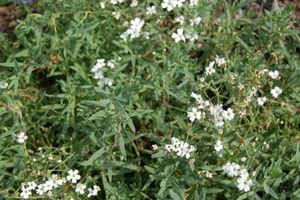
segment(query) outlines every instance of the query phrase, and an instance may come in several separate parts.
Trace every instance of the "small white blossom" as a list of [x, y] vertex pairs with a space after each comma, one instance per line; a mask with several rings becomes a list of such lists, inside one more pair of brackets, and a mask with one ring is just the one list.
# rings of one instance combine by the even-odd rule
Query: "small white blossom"
[[192, 33], [186, 33], [185, 36], [185, 38], [189, 40], [190, 42], [194, 42], [194, 41], [198, 40], [199, 36], [195, 33], [190, 34]]
[[200, 0], [190, 0], [190, 7], [194, 7], [198, 5], [198, 1]]
[[225, 112], [225, 109], [222, 113], [223, 118], [226, 120], [231, 121], [234, 117], [235, 115], [232, 109], [230, 108], [228, 108]]
[[274, 98], [278, 98], [278, 96], [282, 93], [282, 89], [276, 86], [275, 88], [271, 90], [271, 93]]
[[32, 191], [28, 188], [22, 187], [21, 190], [20, 197], [24, 199], [30, 199], [28, 198], [32, 195]]
[[26, 187], [30, 190], [36, 190], [34, 189], [38, 186], [37, 185], [33, 180], [32, 182], [28, 182], [27, 185], [29, 187]]
[[211, 75], [215, 73], [215, 69], [213, 67], [215, 63], [215, 61], [211, 61], [213, 62], [210, 62], [208, 67], [206, 67], [206, 75]]
[[205, 171], [205, 176], [208, 178], [212, 178], [212, 176], [213, 176], [211, 172], [207, 171]]
[[215, 59], [216, 62], [219, 67], [226, 64], [226, 61], [224, 57], [222, 58], [221, 58], [217, 55]]
[[187, 113], [187, 116], [192, 123], [193, 121], [194, 123], [195, 119], [200, 120], [204, 118], [205, 117], [205, 113], [200, 111], [195, 107], [193, 107], [190, 112]]
[[155, 144], [153, 145], [152, 146], [153, 150], [157, 150], [158, 148], [159, 147]]
[[241, 177], [237, 179], [238, 187], [239, 190], [246, 192], [250, 191], [250, 187], [253, 185], [253, 181], [250, 179], [246, 179], [242, 177]]
[[99, 2], [99, 5], [101, 9], [105, 9], [105, 2]]
[[167, 11], [172, 11], [176, 6], [175, 1], [173, 0], [163, 0], [162, 5], [161, 3], [161, 7], [164, 9], [167, 9]]
[[196, 17], [192, 19], [189, 20], [191, 26], [198, 25], [199, 25], [202, 20], [202, 18], [198, 16], [199, 17]]
[[217, 152], [221, 151], [223, 149], [223, 145], [221, 140], [217, 140], [216, 145], [215, 143], [214, 148], [216, 151]]
[[79, 175], [79, 171], [77, 170], [69, 170], [68, 173], [70, 175], [67, 176], [67, 180], [72, 182], [73, 183], [77, 183], [77, 181], [82, 177]]
[[38, 186], [36, 190], [36, 193], [41, 196], [45, 193], [44, 190], [44, 186], [45, 185], [42, 184], [38, 185]]
[[271, 78], [277, 80], [281, 79], [280, 78], [280, 76], [279, 71], [275, 70], [276, 71], [271, 71], [268, 73]]
[[266, 103], [267, 99], [266, 97], [259, 97], [258, 99], [257, 97], [257, 102], [259, 106], [262, 106]]
[[146, 8], [146, 15], [151, 15], [156, 14], [156, 7], [153, 5]]
[[119, 18], [120, 20], [121, 14], [120, 12], [113, 11], [115, 12], [112, 12], [112, 14], [114, 17], [114, 18], [118, 20]]
[[130, 7], [132, 7], [133, 8], [138, 6], [138, 1], [136, 0], [132, 0], [131, 5], [130, 3]]
[[121, 34], [121, 37], [126, 38], [130, 36], [131, 40], [132, 39], [140, 37], [141, 33], [141, 30], [145, 23], [145, 21], [138, 17], [136, 17], [136, 18], [130, 21], [130, 27], [123, 36]]
[[28, 136], [24, 133], [26, 132], [20, 132], [22, 133], [18, 133], [20, 134], [16, 136], [16, 139], [18, 143], [24, 143], [28, 138]]
[[183, 25], [185, 20], [184, 16], [180, 16], [175, 18], [175, 22], [179, 23], [179, 24]]
[[75, 192], [76, 192], [80, 194], [84, 194], [86, 192], [84, 190], [86, 189], [86, 185], [84, 184], [78, 183], [76, 186]]
[[97, 196], [97, 193], [101, 190], [99, 186], [95, 185], [94, 184], [93, 188], [88, 188], [88, 193], [89, 191], [88, 196], [88, 197], [95, 196]]
[[7, 88], [9, 84], [6, 82], [1, 82], [0, 85], [0, 89], [7, 89]]
[[115, 63], [114, 65], [113, 61], [108, 61], [107, 64], [107, 66], [111, 68], [112, 69], [116, 68], [115, 67]]
[[175, 32], [171, 34], [173, 35], [171, 36], [175, 41], [177, 43], [181, 41], [184, 41], [185, 43], [186, 38], [185, 40], [184, 31], [182, 28], [178, 28], [176, 34]]

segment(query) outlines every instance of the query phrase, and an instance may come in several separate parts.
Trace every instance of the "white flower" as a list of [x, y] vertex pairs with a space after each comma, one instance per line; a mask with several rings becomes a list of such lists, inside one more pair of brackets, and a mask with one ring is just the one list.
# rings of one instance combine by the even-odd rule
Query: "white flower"
[[88, 196], [88, 197], [95, 196], [97, 196], [98, 191], [100, 191], [101, 190], [99, 186], [95, 185], [94, 185], [92, 190], [92, 188], [88, 188], [88, 193], [89, 191]]
[[6, 82], [1, 82], [0, 85], [0, 89], [7, 89], [7, 88], [9, 84]]
[[212, 173], [208, 171], [205, 171], [205, 176], [208, 178], [212, 178]]
[[152, 146], [153, 150], [157, 150], [158, 148], [159, 147], [155, 144], [153, 145]]
[[190, 7], [194, 7], [198, 5], [198, 1], [200, 0], [190, 0]]
[[71, 180], [72, 183], [77, 183], [77, 181], [82, 177], [79, 175], [79, 171], [77, 170], [69, 170], [68, 172], [69, 176], [68, 174], [67, 179], [69, 182]]
[[225, 109], [222, 113], [222, 116], [224, 119], [229, 121], [233, 119], [235, 115], [232, 109], [230, 108], [228, 108], [225, 112]]
[[280, 79], [280, 76], [279, 71], [275, 70], [276, 71], [271, 71], [268, 73], [269, 75], [272, 79], [276, 79], [276, 80]]
[[227, 164], [223, 166], [223, 169], [226, 174], [227, 174], [231, 177], [238, 176], [239, 174], [240, 165], [236, 164], [238, 163], [233, 163], [227, 162], [229, 163], [225, 163]]
[[175, 33], [172, 33], [172, 37], [175, 41], [177, 43], [181, 41], [181, 40], [184, 41], [185, 41], [185, 37], [183, 32], [185, 31], [181, 28], [179, 28], [178, 30], [177, 28], [177, 33], [173, 32]]
[[146, 8], [147, 12], [146, 10], [146, 15], [152, 15], [156, 13], [156, 7], [153, 5]]
[[55, 174], [53, 174], [49, 180], [51, 180], [52, 184], [54, 188], [57, 188], [62, 185], [66, 182], [65, 178], [59, 179], [57, 175]]
[[217, 140], [216, 145], [215, 143], [214, 148], [216, 151], [217, 152], [221, 151], [223, 149], [223, 145], [221, 140]]
[[176, 22], [182, 25], [183, 23], [184, 25], [184, 20], [185, 20], [184, 16], [180, 16], [175, 18], [175, 22]]
[[112, 11], [112, 16], [113, 14], [114, 18], [118, 20], [118, 18], [119, 20], [121, 16], [120, 12], [118, 12], [114, 11], [113, 13]]
[[215, 69], [213, 67], [215, 63], [215, 61], [211, 61], [213, 62], [210, 62], [208, 67], [206, 67], [206, 75], [211, 75], [215, 73]]
[[201, 95], [197, 95], [196, 93], [192, 92], [191, 95], [191, 97], [195, 99], [198, 103], [203, 101], [203, 99]]
[[45, 193], [44, 190], [44, 186], [42, 183], [40, 186], [39, 184], [36, 190], [36, 193], [41, 196]]
[[182, 7], [184, 2], [186, 1], [184, 0], [174, 0], [176, 6], [181, 7]]
[[193, 121], [194, 123], [195, 119], [200, 120], [204, 118], [205, 117], [205, 113], [200, 111], [197, 111], [199, 110], [195, 107], [193, 107], [191, 111], [187, 113], [187, 116], [192, 123]]
[[132, 7], [132, 8], [137, 6], [138, 5], [138, 1], [136, 0], [132, 0], [131, 5], [130, 3], [130, 7]]
[[177, 156], [182, 157], [186, 157], [184, 158], [189, 159], [192, 153], [196, 150], [194, 146], [190, 145], [189, 144], [182, 141], [174, 137], [172, 137], [171, 140], [171, 144], [167, 144], [165, 147], [165, 149], [169, 152], [175, 152]]
[[246, 157], [242, 157], [241, 160], [243, 162], [244, 162], [248, 159]]
[[189, 20], [191, 26], [198, 25], [199, 25], [202, 20], [202, 18], [198, 16], [199, 17], [194, 18]]
[[123, 0], [110, 0], [111, 4], [115, 5], [119, 3], [123, 3], [125, 1]]
[[84, 190], [86, 189], [86, 185], [84, 184], [78, 183], [76, 186], [75, 192], [79, 193], [80, 194], [84, 194], [85, 193]]
[[136, 18], [130, 21], [130, 27], [126, 32], [121, 35], [121, 37], [126, 39], [130, 36], [131, 40], [132, 39], [140, 37], [141, 33], [141, 30], [145, 23], [141, 18], [137, 17]]
[[267, 99], [266, 97], [259, 97], [258, 99], [257, 97], [257, 102], [259, 106], [262, 106], [266, 103]]
[[111, 68], [112, 69], [116, 68], [115, 67], [115, 63], [114, 65], [113, 61], [108, 61], [107, 64], [107, 66]]
[[34, 189], [38, 186], [37, 185], [34, 181], [30, 182], [27, 183], [29, 191], [30, 190], [36, 190]]
[[169, 11], [174, 10], [172, 9], [176, 7], [176, 1], [174, 0], [163, 0], [162, 5], [161, 3], [161, 7], [164, 9], [168, 9], [166, 10]]
[[192, 33], [186, 33], [185, 36], [185, 38], [191, 40], [189, 41], [194, 42], [196, 40], [198, 40], [199, 36], [195, 33], [190, 34]]
[[239, 190], [246, 192], [250, 191], [250, 187], [253, 185], [253, 181], [250, 179], [246, 179], [242, 177], [241, 177], [237, 179], [238, 187]]
[[105, 9], [105, 2], [99, 2], [99, 5], [101, 9]]
[[16, 136], [16, 139], [18, 143], [24, 143], [28, 138], [28, 136], [24, 133], [26, 132], [21, 132], [20, 134]]
[[21, 190], [20, 197], [24, 199], [28, 199], [32, 194], [31, 190], [28, 188], [22, 187]]
[[215, 59], [216, 62], [219, 67], [226, 64], [226, 61], [224, 57], [223, 58], [219, 58], [218, 55], [217, 55]]
[[278, 98], [278, 96], [282, 93], [282, 89], [276, 86], [275, 88], [271, 90], [271, 93], [274, 98]]

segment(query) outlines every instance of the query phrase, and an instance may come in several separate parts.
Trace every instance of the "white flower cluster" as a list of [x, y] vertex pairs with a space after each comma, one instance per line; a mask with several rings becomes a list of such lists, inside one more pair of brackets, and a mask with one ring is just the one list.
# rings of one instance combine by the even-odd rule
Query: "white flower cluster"
[[[258, 72], [258, 75], [259, 77], [263, 75], [268, 75], [271, 79], [275, 80], [279, 80], [281, 79], [280, 72], [278, 70], [270, 71], [267, 69], [263, 69]], [[279, 97], [280, 93], [281, 95], [283, 91], [280, 87], [276, 86], [270, 91], [272, 95], [275, 99]], [[253, 96], [256, 96], [257, 90], [258, 89], [252, 88], [252, 90], [249, 96], [247, 97], [245, 102], [248, 103], [251, 101]], [[263, 106], [267, 101], [267, 98], [265, 97], [258, 97], [257, 99], [257, 103], [259, 106]]]
[[227, 164], [223, 166], [224, 173], [231, 177], [237, 177], [237, 186], [239, 190], [246, 192], [250, 191], [250, 189], [253, 184], [253, 182], [251, 178], [250, 180], [249, 174], [246, 169], [242, 168], [239, 164], [233, 162], [233, 163], [228, 162]]
[[180, 28], [175, 31], [177, 32], [173, 32], [171, 36], [175, 41], [175, 43], [177, 43], [181, 41], [186, 42], [184, 41], [188, 40], [192, 42], [198, 39], [198, 35], [195, 33], [184, 33], [184, 30], [181, 28]]
[[124, 40], [128, 40], [128, 38], [133, 39], [137, 38], [141, 36], [142, 32], [141, 30], [145, 23], [146, 22], [142, 19], [138, 17], [136, 17], [136, 18], [130, 21], [130, 27], [123, 33], [122, 33], [120, 37]]
[[[85, 193], [86, 185], [81, 183], [75, 184], [79, 181], [81, 177], [78, 170], [69, 170], [68, 172], [68, 176], [65, 178], [59, 178], [57, 174], [52, 174], [50, 178], [45, 182], [38, 185], [34, 182], [22, 183], [20, 197], [24, 199], [28, 199], [29, 198], [33, 195], [33, 191], [35, 191], [37, 195], [41, 196], [46, 195], [50, 197], [52, 196], [52, 190], [58, 188], [67, 183], [67, 181], [68, 181], [76, 185], [75, 192], [76, 192], [82, 195]], [[88, 197], [95, 196], [97, 196], [98, 191], [100, 191], [100, 187], [96, 185], [95, 184], [92, 188], [88, 188]]]
[[105, 86], [112, 86], [112, 85], [114, 81], [111, 79], [104, 76], [104, 74], [103, 70], [106, 65], [112, 69], [116, 68], [113, 60], [109, 61], [106, 63], [105, 64], [105, 59], [97, 59], [97, 63], [92, 67], [91, 71], [93, 74], [94, 79], [98, 80], [97, 85], [101, 88]]
[[215, 124], [215, 126], [219, 127], [224, 125], [224, 121], [230, 121], [234, 118], [235, 114], [231, 108], [229, 108], [226, 110], [224, 110], [222, 104], [219, 104], [215, 105], [206, 100], [203, 99], [201, 95], [198, 95], [193, 92], [192, 91], [191, 97], [195, 99], [198, 103], [197, 107], [193, 107], [191, 110], [187, 112], [187, 116], [191, 122], [194, 122], [197, 118], [197, 120], [201, 120], [205, 118], [207, 111], [212, 117], [213, 121]]
[[188, 159], [192, 156], [191, 155], [196, 149], [195, 147], [178, 139], [174, 137], [172, 137], [171, 140], [171, 144], [169, 144], [165, 145], [165, 149], [169, 152], [173, 152], [176, 153], [177, 156], [182, 157], [186, 157], [184, 158]]
[[208, 67], [206, 67], [206, 75], [211, 75], [215, 73], [216, 71], [214, 67], [214, 66], [216, 63], [218, 67], [221, 67], [225, 65], [226, 63], [226, 61], [224, 57], [221, 58], [217, 55], [215, 59], [215, 60], [210, 62]]

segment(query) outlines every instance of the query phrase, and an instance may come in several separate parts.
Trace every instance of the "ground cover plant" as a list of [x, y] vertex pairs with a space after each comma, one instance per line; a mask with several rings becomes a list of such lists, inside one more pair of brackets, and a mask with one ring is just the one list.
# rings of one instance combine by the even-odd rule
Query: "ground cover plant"
[[300, 81], [300, 69], [299, 4], [295, 1], [288, 2], [284, 1], [162, 0], [102, 0], [69, 0], [5, 1], [1, 0], [0, 5], [5, 17], [0, 18], [0, 171], [0, 199], [191, 199], [300, 199], [299, 177], [300, 161]]

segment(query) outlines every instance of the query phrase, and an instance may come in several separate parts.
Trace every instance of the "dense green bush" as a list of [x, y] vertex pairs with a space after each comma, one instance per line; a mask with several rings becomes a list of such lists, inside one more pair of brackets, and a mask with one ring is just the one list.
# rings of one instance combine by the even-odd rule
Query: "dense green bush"
[[299, 180], [300, 156], [299, 147], [300, 105], [299, 30], [294, 17], [295, 7], [292, 3], [277, 10], [264, 11], [263, 16], [250, 10], [252, 3], [248, 1], [184, 0], [158, 0], [136, 1], [108, 0], [104, 2], [79, 0], [41, 0], [18, 7], [28, 14], [24, 19], [20, 19], [13, 33], [0, 33], [0, 62], [1, 83], [0, 116], [0, 194], [7, 199], [19, 198], [62, 199], [85, 199], [92, 195], [97, 195], [97, 199], [294, 199], [300, 199]]

